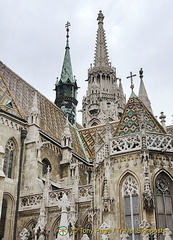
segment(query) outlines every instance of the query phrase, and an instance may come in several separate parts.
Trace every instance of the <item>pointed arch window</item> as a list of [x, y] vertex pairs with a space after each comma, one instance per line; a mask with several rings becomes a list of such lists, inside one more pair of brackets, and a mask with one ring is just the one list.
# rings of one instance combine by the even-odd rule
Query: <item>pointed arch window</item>
[[139, 191], [137, 182], [134, 177], [130, 175], [131, 176], [126, 177], [126, 178], [123, 184], [123, 189], [124, 207], [125, 226], [126, 229], [134, 229], [134, 233], [128, 234], [130, 235], [130, 239], [135, 240], [141, 239], [140, 238], [140, 236], [135, 229], [139, 228], [140, 221], [139, 206]]
[[42, 161], [42, 165], [43, 163], [42, 168], [42, 172], [44, 176], [46, 174], [48, 170], [48, 169], [48, 165], [50, 169], [49, 170], [50, 172], [51, 170], [51, 166], [50, 161], [46, 158], [45, 157]]
[[156, 179], [156, 204], [157, 208], [156, 211], [157, 217], [157, 228], [160, 229], [169, 228], [172, 232], [173, 230], [173, 187], [172, 180], [165, 174], [164, 173], [160, 173]]
[[2, 206], [1, 216], [0, 221], [0, 239], [4, 238], [5, 225], [6, 221], [7, 207], [7, 200], [5, 199], [3, 199]]
[[3, 169], [4, 173], [8, 178], [12, 178], [12, 171], [14, 163], [14, 161], [16, 154], [16, 147], [14, 142], [11, 138], [7, 143], [5, 148], [4, 161]]

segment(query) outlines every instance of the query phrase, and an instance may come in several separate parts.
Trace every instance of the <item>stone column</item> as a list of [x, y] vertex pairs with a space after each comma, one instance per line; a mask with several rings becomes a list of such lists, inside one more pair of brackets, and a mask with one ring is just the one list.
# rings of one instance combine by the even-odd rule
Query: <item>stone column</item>
[[2, 146], [0, 144], [0, 217], [1, 215], [2, 205], [3, 197], [4, 187], [4, 183], [5, 175], [3, 171], [4, 155], [4, 150]]

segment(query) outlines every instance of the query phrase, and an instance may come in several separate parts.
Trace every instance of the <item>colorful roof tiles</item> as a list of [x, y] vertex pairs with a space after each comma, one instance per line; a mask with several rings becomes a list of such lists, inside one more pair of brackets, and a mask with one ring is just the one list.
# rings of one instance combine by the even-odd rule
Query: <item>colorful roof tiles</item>
[[[1, 79], [0, 84], [0, 105], [2, 110], [7, 111], [14, 115], [14, 116], [22, 118], [26, 120], [30, 112], [31, 107], [33, 103], [33, 100], [35, 95], [36, 89], [29, 84], [21, 78], [5, 65], [0, 61], [0, 73], [5, 81]], [[40, 113], [40, 130], [46, 134], [60, 143], [61, 141], [62, 132], [64, 128], [66, 123], [66, 119], [62, 111], [53, 103], [44, 96], [41, 93], [37, 92], [38, 106]], [[72, 137], [73, 141], [73, 152], [85, 159], [85, 155], [76, 129], [70, 124], [69, 124]], [[12, 103], [13, 108], [10, 109], [10, 104], [8, 107], [8, 101]]]
[[[92, 159], [95, 157], [95, 144], [101, 145], [105, 142], [106, 130], [106, 124], [102, 124], [104, 125], [99, 125], [92, 127], [78, 130], [81, 136], [84, 146], [87, 151], [88, 155], [89, 158]], [[112, 135], [115, 132], [118, 122], [114, 122], [116, 121], [110, 123], [110, 129]]]
[[117, 135], [121, 136], [137, 132], [140, 132], [141, 123], [144, 122], [146, 132], [157, 133], [165, 133], [164, 129], [163, 128], [156, 119], [153, 115], [147, 108], [140, 99], [136, 96], [134, 92], [132, 90], [132, 93], [125, 108], [125, 109], [120, 121], [114, 134], [114, 136]]

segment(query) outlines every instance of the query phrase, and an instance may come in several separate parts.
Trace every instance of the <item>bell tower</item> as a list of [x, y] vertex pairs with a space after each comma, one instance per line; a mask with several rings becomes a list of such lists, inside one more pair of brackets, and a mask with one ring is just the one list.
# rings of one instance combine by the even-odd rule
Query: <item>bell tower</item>
[[84, 96], [82, 106], [83, 119], [82, 119], [84, 127], [88, 127], [97, 125], [105, 123], [108, 118], [110, 122], [111, 121], [119, 119], [123, 111], [125, 104], [125, 94], [124, 96], [121, 80], [116, 77], [116, 68], [112, 67], [109, 61], [105, 32], [103, 25], [104, 15], [100, 10], [97, 18], [98, 22], [98, 27], [96, 39], [95, 56], [93, 66], [91, 63], [88, 73], [88, 87], [86, 92], [86, 96]]
[[66, 37], [66, 43], [64, 60], [62, 68], [60, 80], [57, 79], [55, 86], [56, 95], [55, 104], [63, 111], [65, 116], [67, 117], [71, 124], [75, 124], [76, 120], [76, 107], [78, 102], [77, 99], [77, 88], [78, 90], [77, 82], [74, 76], [73, 76], [71, 60], [70, 56], [69, 37], [69, 28], [70, 24], [68, 21], [65, 27], [66, 27], [67, 34]]

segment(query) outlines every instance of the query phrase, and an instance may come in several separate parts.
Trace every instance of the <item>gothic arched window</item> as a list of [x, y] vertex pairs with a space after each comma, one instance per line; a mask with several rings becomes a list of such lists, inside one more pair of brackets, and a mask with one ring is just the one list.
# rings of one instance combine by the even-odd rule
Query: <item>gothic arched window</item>
[[50, 168], [49, 172], [50, 170], [51, 172], [51, 165], [48, 159], [46, 158], [45, 157], [42, 161], [42, 165], [43, 163], [42, 168], [43, 175], [47, 173], [48, 169], [48, 165]]
[[13, 167], [14, 163], [14, 159], [16, 154], [16, 149], [14, 141], [11, 138], [7, 143], [5, 148], [4, 161], [3, 169], [4, 173], [8, 178], [12, 178], [12, 170], [14, 166]]
[[173, 186], [172, 181], [166, 174], [162, 173], [161, 173], [157, 176], [156, 181], [156, 202], [157, 210], [156, 208], [157, 220], [157, 227], [158, 229], [162, 229], [169, 228], [172, 232], [173, 230], [173, 196]]
[[139, 228], [140, 221], [139, 206], [139, 193], [138, 186], [137, 182], [133, 176], [130, 175], [126, 177], [123, 183], [123, 190], [124, 208], [125, 226], [126, 229], [133, 229], [134, 231], [134, 234], [132, 231], [132, 234], [129, 234], [131, 239], [135, 240], [140, 239], [140, 235], [135, 231], [135, 229]]
[[5, 224], [6, 220], [7, 208], [7, 200], [3, 199], [2, 208], [0, 222], [0, 239], [3, 239], [4, 238]]

